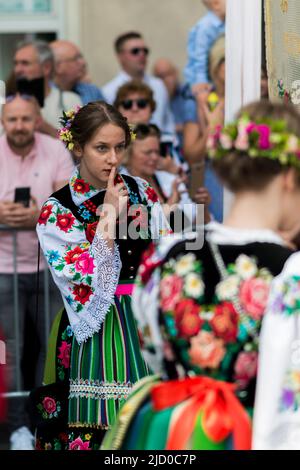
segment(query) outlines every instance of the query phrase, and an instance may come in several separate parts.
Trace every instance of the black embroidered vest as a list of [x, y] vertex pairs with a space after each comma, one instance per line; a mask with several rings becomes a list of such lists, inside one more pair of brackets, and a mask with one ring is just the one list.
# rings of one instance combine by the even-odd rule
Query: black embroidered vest
[[[96, 214], [97, 208], [103, 204], [104, 199], [106, 192], [102, 191], [88, 200], [78, 207], [73, 200], [71, 194], [70, 186], [67, 185], [53, 194], [52, 197], [59, 201], [62, 206], [70, 210], [76, 219], [84, 225], [88, 242], [92, 242], [96, 229], [99, 218]], [[120, 281], [128, 281], [132, 282], [135, 278], [141, 259], [142, 254], [151, 243], [150, 232], [148, 229], [148, 239], [143, 239], [140, 237], [136, 240], [131, 239], [128, 235], [128, 227], [134, 220], [134, 216], [128, 216], [127, 237], [124, 233], [121, 238], [117, 225], [116, 241], [119, 247], [120, 255], [122, 263], [122, 268], [120, 276]], [[142, 204], [142, 200], [139, 191], [138, 186], [135, 179], [126, 175], [122, 176], [130, 192], [136, 196], [135, 204]], [[129, 197], [129, 206], [133, 205]]]

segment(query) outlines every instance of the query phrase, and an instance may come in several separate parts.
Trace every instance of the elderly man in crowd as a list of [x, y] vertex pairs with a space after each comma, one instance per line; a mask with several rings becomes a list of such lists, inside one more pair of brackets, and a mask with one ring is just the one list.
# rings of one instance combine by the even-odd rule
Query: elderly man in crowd
[[164, 133], [173, 134], [175, 129], [174, 119], [170, 107], [169, 102], [168, 93], [164, 84], [161, 80], [151, 75], [146, 74], [147, 62], [147, 58], [150, 51], [145, 42], [141, 34], [136, 32], [130, 32], [119, 36], [115, 42], [115, 51], [122, 70], [115, 78], [105, 85], [102, 89], [106, 101], [112, 104], [115, 101], [118, 89], [127, 82], [133, 79], [144, 81], [152, 90], [154, 94], [154, 99], [156, 103], [156, 109], [153, 115], [152, 120], [160, 129]]
[[58, 40], [51, 43], [50, 45], [54, 55], [55, 61], [55, 69], [54, 82], [59, 89], [65, 91], [72, 91], [78, 94], [81, 100], [84, 105], [93, 101], [103, 100], [103, 96], [100, 89], [95, 85], [85, 81], [87, 70], [87, 64], [79, 48], [72, 42], [64, 40]]
[[[1, 301], [0, 318], [0, 326], [6, 339], [8, 358], [8, 368], [11, 380], [10, 389], [16, 390], [16, 368], [20, 366], [16, 359], [16, 343], [14, 319], [14, 258], [13, 231], [16, 231], [16, 261], [18, 276], [19, 332], [20, 341], [18, 350], [21, 358], [23, 353], [25, 315], [29, 315], [36, 331], [31, 333], [30, 338], [37, 334], [40, 348], [36, 370], [35, 386], [41, 385], [46, 349], [44, 298], [44, 289], [42, 280], [38, 289], [37, 282], [38, 240], [34, 229], [38, 220], [41, 206], [52, 193], [66, 184], [73, 170], [73, 163], [70, 155], [59, 140], [37, 132], [41, 119], [38, 104], [33, 97], [14, 95], [9, 98], [2, 111], [2, 122], [5, 133], [0, 139], [0, 172], [2, 181], [0, 187], [0, 225], [6, 227], [6, 231], [0, 231], [0, 297]], [[11, 429], [11, 449], [32, 449], [32, 436], [29, 430], [23, 402], [18, 400], [14, 405], [10, 402], [8, 416]], [[57, 312], [62, 304], [53, 283], [50, 283], [51, 317]], [[26, 200], [16, 202], [17, 188], [28, 188], [30, 195]], [[40, 261], [41, 281], [45, 267], [44, 261]], [[39, 312], [36, 311], [36, 301], [39, 292]], [[23, 189], [23, 199], [27, 197]]]
[[[42, 110], [43, 119], [39, 122], [39, 131], [53, 137], [57, 137], [57, 130], [59, 126], [59, 120], [63, 110], [68, 110], [82, 104], [81, 100], [75, 93], [71, 93], [67, 91], [61, 91], [53, 86], [52, 79], [54, 68], [54, 59], [52, 51], [49, 46], [45, 41], [37, 40], [22, 41], [17, 47], [14, 59], [14, 75], [16, 79], [24, 78], [30, 80], [44, 77], [45, 97], [44, 106]], [[8, 93], [10, 92], [8, 86]]]

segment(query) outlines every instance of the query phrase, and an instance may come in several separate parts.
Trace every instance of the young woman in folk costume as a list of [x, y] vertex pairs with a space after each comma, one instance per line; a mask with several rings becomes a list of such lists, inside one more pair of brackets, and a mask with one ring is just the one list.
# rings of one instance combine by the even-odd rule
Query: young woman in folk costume
[[213, 222], [206, 226], [202, 249], [200, 233], [198, 246], [191, 246], [192, 235], [184, 241], [163, 241], [142, 264], [133, 298], [133, 307], [144, 342], [143, 349], [152, 368], [156, 364], [158, 372], [163, 371], [165, 382], [160, 383], [157, 377], [144, 379], [148, 382], [134, 391], [120, 414], [120, 419], [103, 441], [103, 449], [229, 449], [249, 449], [251, 445], [251, 417], [253, 411], [260, 329], [266, 307], [272, 278], [280, 273], [286, 261], [292, 253], [278, 233], [291, 230], [297, 223], [300, 205], [300, 122], [298, 114], [294, 108], [261, 101], [243, 109], [237, 122], [216, 130], [209, 140], [209, 152], [216, 170], [225, 186], [234, 193], [234, 202], [223, 225]]
[[[131, 133], [126, 120], [117, 110], [103, 102], [93, 102], [75, 112], [65, 114], [65, 126], [61, 131], [61, 137], [81, 162], [72, 176], [68, 185], [50, 197], [43, 207], [37, 229], [40, 243], [54, 279], [62, 294], [65, 310], [53, 327], [46, 371], [46, 383], [70, 380], [68, 407], [68, 433], [62, 432], [57, 436], [40, 435], [36, 447], [47, 449], [98, 449], [105, 430], [112, 425], [118, 410], [131, 391], [133, 384], [149, 373], [141, 355], [135, 322], [132, 315], [130, 302], [133, 284], [142, 253], [151, 241], [170, 232], [154, 190], [144, 180], [118, 174], [118, 168], [131, 139]], [[58, 418], [63, 405], [53, 397], [46, 396], [39, 405], [40, 411], [46, 419]], [[56, 379], [53, 375], [53, 360], [56, 356]], [[130, 236], [130, 226], [137, 236], [133, 240]]]

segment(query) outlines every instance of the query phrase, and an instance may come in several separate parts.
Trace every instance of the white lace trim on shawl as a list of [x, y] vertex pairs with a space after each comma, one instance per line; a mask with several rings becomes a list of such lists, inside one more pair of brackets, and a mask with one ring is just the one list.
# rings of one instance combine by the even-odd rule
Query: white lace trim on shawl
[[98, 266], [97, 275], [97, 282], [98, 288], [83, 317], [80, 318], [79, 322], [72, 326], [74, 334], [79, 344], [87, 340], [96, 332], [98, 332], [110, 308], [114, 301], [114, 297], [118, 284], [120, 271], [122, 265], [118, 247], [115, 242], [114, 252], [109, 248], [106, 240], [102, 239], [100, 235], [96, 233], [91, 249]]

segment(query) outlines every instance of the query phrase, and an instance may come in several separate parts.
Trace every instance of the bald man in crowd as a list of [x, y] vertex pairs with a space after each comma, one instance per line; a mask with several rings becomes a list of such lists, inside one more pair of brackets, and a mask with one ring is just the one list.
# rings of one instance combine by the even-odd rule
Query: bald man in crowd
[[[45, 95], [44, 106], [41, 111], [43, 119], [40, 119], [39, 126], [39, 131], [53, 137], [57, 138], [57, 130], [60, 125], [59, 120], [62, 115], [63, 111], [73, 108], [81, 104], [81, 100], [76, 94], [69, 91], [61, 91], [52, 85], [52, 78], [54, 67], [54, 59], [52, 51], [47, 42], [39, 40], [25, 40], [18, 44], [15, 52], [14, 61], [14, 79], [20, 79], [24, 78], [30, 81], [35, 79], [44, 78], [44, 91]], [[11, 92], [8, 85], [8, 94], [11, 94]]]
[[81, 100], [84, 105], [90, 102], [104, 99], [101, 91], [95, 84], [84, 82], [87, 72], [87, 64], [79, 48], [72, 42], [64, 40], [58, 40], [51, 43], [50, 46], [53, 52], [55, 64], [54, 77], [54, 82], [59, 89], [63, 91], [72, 91], [76, 93], [80, 96]]

